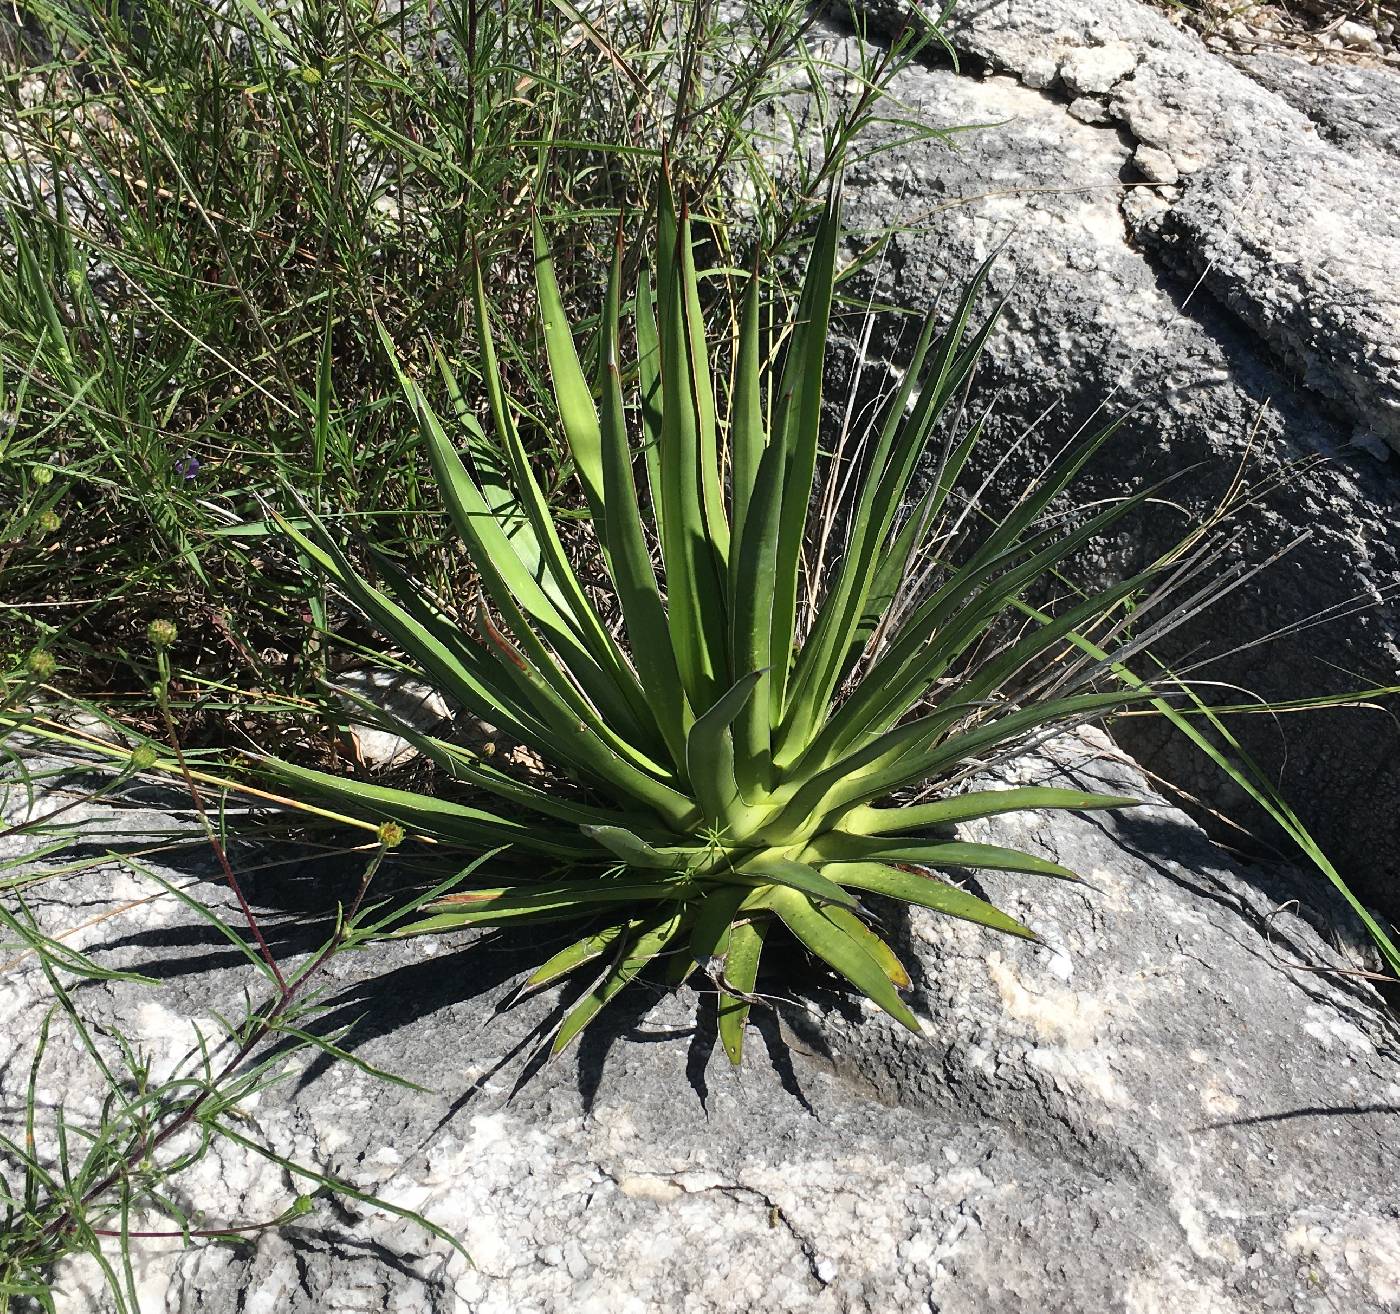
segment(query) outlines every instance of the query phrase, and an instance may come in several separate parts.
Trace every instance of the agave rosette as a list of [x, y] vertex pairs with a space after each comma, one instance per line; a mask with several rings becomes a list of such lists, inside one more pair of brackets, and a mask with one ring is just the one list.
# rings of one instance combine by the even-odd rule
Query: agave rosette
[[[1062, 659], [1066, 638], [1118, 609], [1144, 585], [1140, 575], [990, 645], [1016, 599], [1142, 499], [1129, 498], [1085, 518], [1046, 513], [1107, 436], [1109, 428], [1070, 447], [979, 540], [958, 487], [981, 426], [950, 424], [996, 316], [970, 328], [986, 270], [971, 280], [941, 333], [931, 311], [901, 383], [844, 468], [860, 470], [847, 489], [834, 560], [812, 568], [814, 486], [821, 470], [822, 378], [835, 281], [840, 209], [833, 197], [819, 228], [780, 362], [765, 353], [758, 277], [747, 279], [729, 368], [712, 373], [687, 217], [661, 198], [654, 281], [643, 271], [634, 298], [637, 360], [625, 369], [620, 355], [621, 258], [614, 262], [602, 319], [598, 380], [588, 385], [541, 231], [535, 228], [537, 289], [554, 395], [619, 621], [611, 626], [585, 586], [539, 486], [500, 378], [479, 268], [473, 288], [491, 436], [458, 404], [452, 436], [417, 384], [400, 372], [450, 517], [479, 578], [480, 596], [461, 606], [438, 603], [385, 560], [374, 583], [357, 570], [313, 515], [285, 527], [301, 549], [436, 688], [568, 778], [512, 769], [459, 744], [403, 726], [397, 728], [463, 788], [462, 801], [351, 780], [275, 762], [282, 783], [329, 797], [341, 808], [484, 851], [507, 845], [532, 878], [451, 893], [403, 933], [581, 918], [586, 932], [528, 978], [538, 986], [583, 969], [588, 980], [553, 1037], [557, 1052], [647, 965], [665, 956], [677, 980], [698, 966], [718, 988], [720, 1039], [737, 1064], [765, 938], [779, 926], [911, 1031], [919, 1024], [900, 994], [910, 978], [861, 902], [879, 894], [1025, 938], [1031, 930], [936, 872], [980, 867], [1072, 879], [1072, 872], [1039, 856], [954, 838], [953, 824], [1012, 810], [1114, 808], [1134, 800], [1046, 786], [953, 792], [979, 763], [1144, 695], [1094, 686], [1107, 664]], [[915, 786], [926, 801], [900, 805]]]

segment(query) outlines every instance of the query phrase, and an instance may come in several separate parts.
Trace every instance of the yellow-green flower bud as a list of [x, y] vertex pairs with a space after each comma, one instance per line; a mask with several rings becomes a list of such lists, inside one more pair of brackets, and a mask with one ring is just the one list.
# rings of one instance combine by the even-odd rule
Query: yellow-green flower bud
[[322, 75], [318, 69], [308, 66], [301, 69], [299, 73], [300, 78], [306, 85], [313, 86], [319, 85], [322, 81]]
[[48, 680], [52, 678], [58, 666], [52, 654], [42, 649], [37, 649], [29, 654], [27, 661], [27, 668], [34, 677], [41, 680]]
[[150, 769], [157, 761], [159, 757], [159, 752], [153, 744], [147, 742], [139, 745], [133, 750], [130, 756], [130, 766], [133, 771], [142, 771]]
[[47, 466], [35, 466], [31, 472], [31, 476], [36, 485], [43, 486], [48, 485], [52, 480], [53, 476], [53, 472], [51, 468]]
[[62, 521], [60, 516], [52, 510], [48, 510], [41, 513], [37, 518], [37, 524], [40, 531], [46, 534], [54, 533], [61, 527]]
[[386, 821], [380, 825], [377, 832], [379, 843], [386, 848], [393, 848], [398, 846], [406, 836], [403, 827], [396, 822]]
[[178, 631], [174, 623], [166, 618], [153, 620], [147, 627], [147, 637], [152, 646], [159, 650], [167, 649], [175, 643]]

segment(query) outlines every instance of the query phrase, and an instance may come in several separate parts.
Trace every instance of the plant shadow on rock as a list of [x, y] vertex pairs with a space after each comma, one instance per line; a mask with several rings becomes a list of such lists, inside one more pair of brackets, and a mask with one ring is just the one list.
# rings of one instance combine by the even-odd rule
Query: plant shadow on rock
[[[1055, 409], [1008, 460], [992, 492], [1006, 502], [1051, 451], [1108, 399], [1138, 408], [1083, 480], [1084, 497], [1113, 496], [1175, 470], [1193, 470], [1169, 492], [1192, 518], [1211, 508], [1245, 461], [1254, 480], [1282, 477], [1233, 552], [1258, 562], [1305, 529], [1311, 540], [1222, 607], [1191, 621], [1159, 648], [1172, 663], [1230, 653], [1195, 674], [1239, 687], [1206, 691], [1208, 701], [1281, 700], [1396, 684], [1400, 663], [1400, 471], [1358, 443], [1358, 422], [1320, 392], [1309, 362], [1289, 359], [1243, 315], [1254, 301], [1233, 284], [1239, 268], [1217, 268], [1198, 282], [1206, 258], [1249, 238], [1249, 233], [1203, 230], [1175, 221], [1173, 194], [1146, 187], [1120, 119], [1076, 120], [1066, 87], [1032, 87], [1016, 57], [984, 63], [1004, 24], [1039, 40], [1042, 19], [1010, 5], [958, 5], [949, 33], [962, 61], [958, 71], [933, 47], [892, 88], [928, 124], [977, 121], [990, 126], [958, 137], [956, 151], [939, 141], [901, 141], [893, 125], [873, 129], [870, 152], [846, 171], [846, 212], [862, 242], [895, 229], [883, 256], [848, 281], [847, 305], [863, 308], [880, 269], [877, 303], [910, 313], [877, 318], [868, 353], [875, 364], [904, 361], [912, 334], [907, 327], [999, 239], [1007, 243], [987, 282], [991, 292], [1008, 295], [1007, 331], [993, 336], [973, 389], [972, 412], [995, 400], [983, 454], [1005, 452], [1053, 401]], [[1343, 708], [1289, 717], [1235, 717], [1231, 725], [1362, 899], [1394, 916], [1400, 913], [1400, 814], [1370, 815], [1365, 798], [1400, 796], [1400, 726], [1387, 712]], [[1113, 732], [1136, 758], [1278, 847], [1289, 847], [1259, 808], [1161, 720], [1125, 717]], [[1111, 579], [1163, 549], [1181, 522], [1163, 513], [1085, 553], [1084, 584]], [[1212, 197], [1250, 167], [1246, 127], [1222, 123], [1221, 159], [1182, 183], [1182, 195], [1198, 226], [1211, 221], [1193, 196]], [[858, 316], [833, 335], [830, 378], [845, 387], [863, 325]], [[854, 57], [850, 29], [830, 17], [812, 38], [837, 68]], [[1385, 360], [1373, 343], [1341, 338], [1315, 367], [1326, 377], [1348, 359]], [[1266, 645], [1235, 650], [1334, 606], [1325, 623]], [[1192, 103], [1186, 86], [1164, 110], [1210, 120], [1220, 106]], [[1216, 834], [1239, 844], [1202, 808], [1191, 815]], [[898, 22], [891, 7], [865, 6], [878, 26]], [[881, 385], [865, 379], [858, 407]], [[1073, 39], [1046, 36], [1047, 53]]]
[[[549, 1060], [547, 1041], [579, 990], [521, 992], [521, 983], [552, 939], [563, 946], [585, 923], [554, 929], [499, 928], [465, 933], [465, 943], [446, 942], [428, 959], [421, 958], [422, 941], [378, 942], [331, 960], [311, 1030], [356, 1057], [367, 1047], [387, 1048], [391, 1073], [395, 1058], [407, 1059], [414, 1081], [431, 1072], [442, 1026], [472, 1034], [489, 1028], [492, 1037], [481, 1072], [453, 1097], [445, 1121], [481, 1094], [487, 1083], [504, 1073], [518, 1094]], [[322, 855], [309, 845], [260, 838], [251, 830], [227, 835], [226, 850], [270, 949], [283, 967], [320, 950], [335, 927], [334, 900], [348, 901], [360, 876], [351, 857]], [[246, 984], [247, 958], [216, 928], [190, 911], [178, 924], [131, 931], [105, 941], [98, 955], [179, 991], [190, 1012], [197, 1015], [238, 995]], [[702, 1000], [694, 1025], [649, 1027], [646, 1020], [667, 989], [655, 975], [643, 978], [583, 1034], [575, 1054], [552, 1060], [573, 1067], [583, 1107], [591, 1110], [616, 1045], [668, 1043], [687, 1039], [686, 1075], [703, 1106], [709, 1093], [707, 1073], [717, 1040], [713, 999]], [[814, 967], [795, 994], [754, 1013], [751, 1021], [787, 1091], [804, 1099], [778, 1015], [804, 1016], [813, 1000], [858, 1017], [855, 998], [836, 989]], [[201, 837], [182, 850], [161, 856], [162, 874], [199, 880], [187, 894], [216, 912], [251, 945], [213, 853]], [[371, 901], [404, 902], [423, 887], [423, 877], [410, 858], [384, 865], [372, 888]], [[322, 1051], [312, 1057], [291, 1087], [298, 1093], [338, 1069], [334, 1057]], [[67, 850], [71, 859], [134, 854], [140, 845], [80, 843]], [[799, 949], [781, 944], [773, 949], [774, 975], [787, 982], [798, 970]], [[180, 796], [174, 791], [141, 789], [141, 805], [179, 809]], [[263, 1058], [295, 1050], [296, 1040], [268, 1042]], [[79, 987], [105, 999], [104, 987], [94, 983]], [[821, 1048], [819, 1034], [810, 1029], [805, 1042]]]
[[[513, 1099], [547, 1064], [549, 1036], [579, 991], [572, 987], [520, 994], [519, 984], [539, 959], [543, 936], [565, 944], [580, 928], [567, 926], [467, 931], [467, 943], [441, 942], [430, 958], [421, 958], [422, 940], [374, 943], [333, 960], [323, 979], [313, 1030], [351, 1055], [413, 1080], [430, 1082], [450, 1102], [437, 1125], [442, 1126], [500, 1078], [510, 1082]], [[327, 856], [306, 845], [257, 837], [252, 828], [228, 835], [228, 854], [273, 953], [285, 965], [320, 948], [334, 929], [334, 902], [348, 900], [360, 876], [352, 856]], [[715, 994], [704, 978], [694, 991], [701, 1005], [648, 1022], [668, 991], [658, 974], [640, 978], [584, 1032], [572, 1058], [561, 1053], [552, 1062], [570, 1069], [585, 1113], [593, 1108], [604, 1080], [620, 1046], [674, 1044], [700, 1106], [707, 1109], [716, 1041]], [[860, 1002], [796, 947], [779, 943], [756, 989], [767, 1005], [751, 1011], [752, 1028], [784, 1088], [804, 1105], [801, 1071], [806, 1059], [860, 1084], [860, 1074], [835, 1067], [822, 1020], [833, 1013], [854, 1028], [861, 1020]], [[100, 956], [176, 988], [192, 1016], [226, 1004], [248, 985], [248, 959], [215, 928], [189, 910], [177, 924], [129, 932], [106, 942]], [[1222, 862], [1218, 850], [1184, 819], [1131, 810], [1094, 827], [1195, 897], [1214, 900], [1260, 932], [1259, 952], [1275, 965], [1306, 961], [1308, 952], [1271, 924], [1266, 913], [1211, 883], [1210, 872]], [[195, 838], [185, 850], [161, 858], [167, 876], [198, 879], [190, 893], [242, 932], [218, 865], [205, 841]], [[868, 901], [875, 922], [911, 969], [913, 998], [928, 999], [936, 969], [916, 950], [904, 905], [877, 897]], [[411, 897], [425, 882], [410, 856], [382, 868], [370, 896], [391, 903]], [[1275, 906], [1307, 889], [1298, 873], [1287, 868], [1236, 868]], [[443, 1030], [460, 1037], [473, 1062], [460, 1089], [440, 1083]], [[291, 1087], [298, 1093], [339, 1071], [336, 1061], [323, 1051], [312, 1056]], [[1368, 986], [1332, 979], [1353, 1003], [1356, 1021], [1367, 1009]], [[959, 882], [979, 897], [989, 897], [975, 873], [962, 870]], [[273, 1039], [263, 1055], [292, 1051], [295, 1041]], [[121, 854], [123, 845], [106, 845], [100, 851]]]

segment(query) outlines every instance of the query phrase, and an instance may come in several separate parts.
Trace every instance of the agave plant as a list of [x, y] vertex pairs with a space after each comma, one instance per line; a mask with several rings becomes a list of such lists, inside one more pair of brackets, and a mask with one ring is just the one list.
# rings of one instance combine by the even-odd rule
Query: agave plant
[[[1097, 687], [1108, 666], [1066, 654], [1066, 638], [1117, 610], [1144, 586], [1140, 575], [1034, 625], [1005, 626], [1015, 600], [1142, 498], [1137, 496], [1083, 518], [1049, 509], [1107, 436], [1109, 428], [1065, 450], [1001, 520], [982, 526], [975, 492], [957, 491], [982, 426], [953, 421], [997, 313], [971, 328], [986, 269], [972, 278], [940, 333], [931, 311], [902, 380], [871, 429], [822, 454], [822, 383], [841, 225], [834, 197], [816, 234], [799, 301], [782, 334], [763, 333], [759, 277], [748, 277], [725, 370], [714, 371], [699, 299], [689, 220], [665, 195], [659, 204], [654, 283], [644, 268], [634, 293], [636, 361], [622, 361], [621, 259], [614, 261], [603, 310], [597, 381], [588, 384], [542, 232], [536, 227], [536, 284], [557, 415], [590, 516], [591, 538], [563, 534], [538, 483], [501, 379], [479, 267], [474, 292], [482, 380], [494, 434], [477, 424], [443, 361], [438, 361], [458, 414], [445, 424], [416, 383], [399, 370], [450, 518], [480, 582], [474, 599], [434, 600], [387, 560], [367, 579], [311, 513], [283, 525], [299, 547], [437, 689], [529, 750], [539, 769], [513, 768], [447, 739], [397, 727], [461, 789], [454, 800], [273, 763], [284, 785], [325, 795], [341, 808], [484, 851], [509, 845], [511, 880], [448, 894], [403, 934], [532, 921], [583, 920], [580, 937], [542, 963], [528, 981], [540, 986], [585, 968], [588, 980], [552, 1039], [559, 1051], [635, 976], [664, 956], [675, 982], [697, 967], [718, 989], [720, 1039], [738, 1064], [762, 948], [780, 928], [908, 1029], [920, 1026], [899, 992], [911, 981], [862, 900], [879, 894], [1024, 938], [1031, 930], [937, 873], [977, 867], [1072, 879], [1071, 872], [1038, 856], [955, 838], [953, 824], [1012, 810], [1114, 808], [1134, 801], [1051, 787], [958, 791], [977, 767], [1046, 733], [1106, 713], [1137, 695]], [[819, 473], [838, 493], [812, 514]], [[766, 336], [786, 339], [770, 356]]]

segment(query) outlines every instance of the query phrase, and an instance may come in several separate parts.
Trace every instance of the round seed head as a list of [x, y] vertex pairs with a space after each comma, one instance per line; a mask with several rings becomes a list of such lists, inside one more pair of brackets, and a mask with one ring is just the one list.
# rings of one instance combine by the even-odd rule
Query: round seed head
[[130, 766], [132, 770], [137, 771], [147, 770], [155, 765], [159, 757], [159, 753], [155, 746], [147, 742], [139, 745], [133, 750], [130, 756]]
[[161, 618], [153, 621], [147, 626], [147, 637], [151, 644], [158, 650], [167, 649], [173, 645], [177, 637], [178, 632], [174, 623], [167, 619]]
[[27, 667], [30, 673], [39, 680], [50, 680], [56, 672], [57, 664], [55, 659], [51, 653], [42, 649], [37, 649], [29, 654], [27, 661]]

